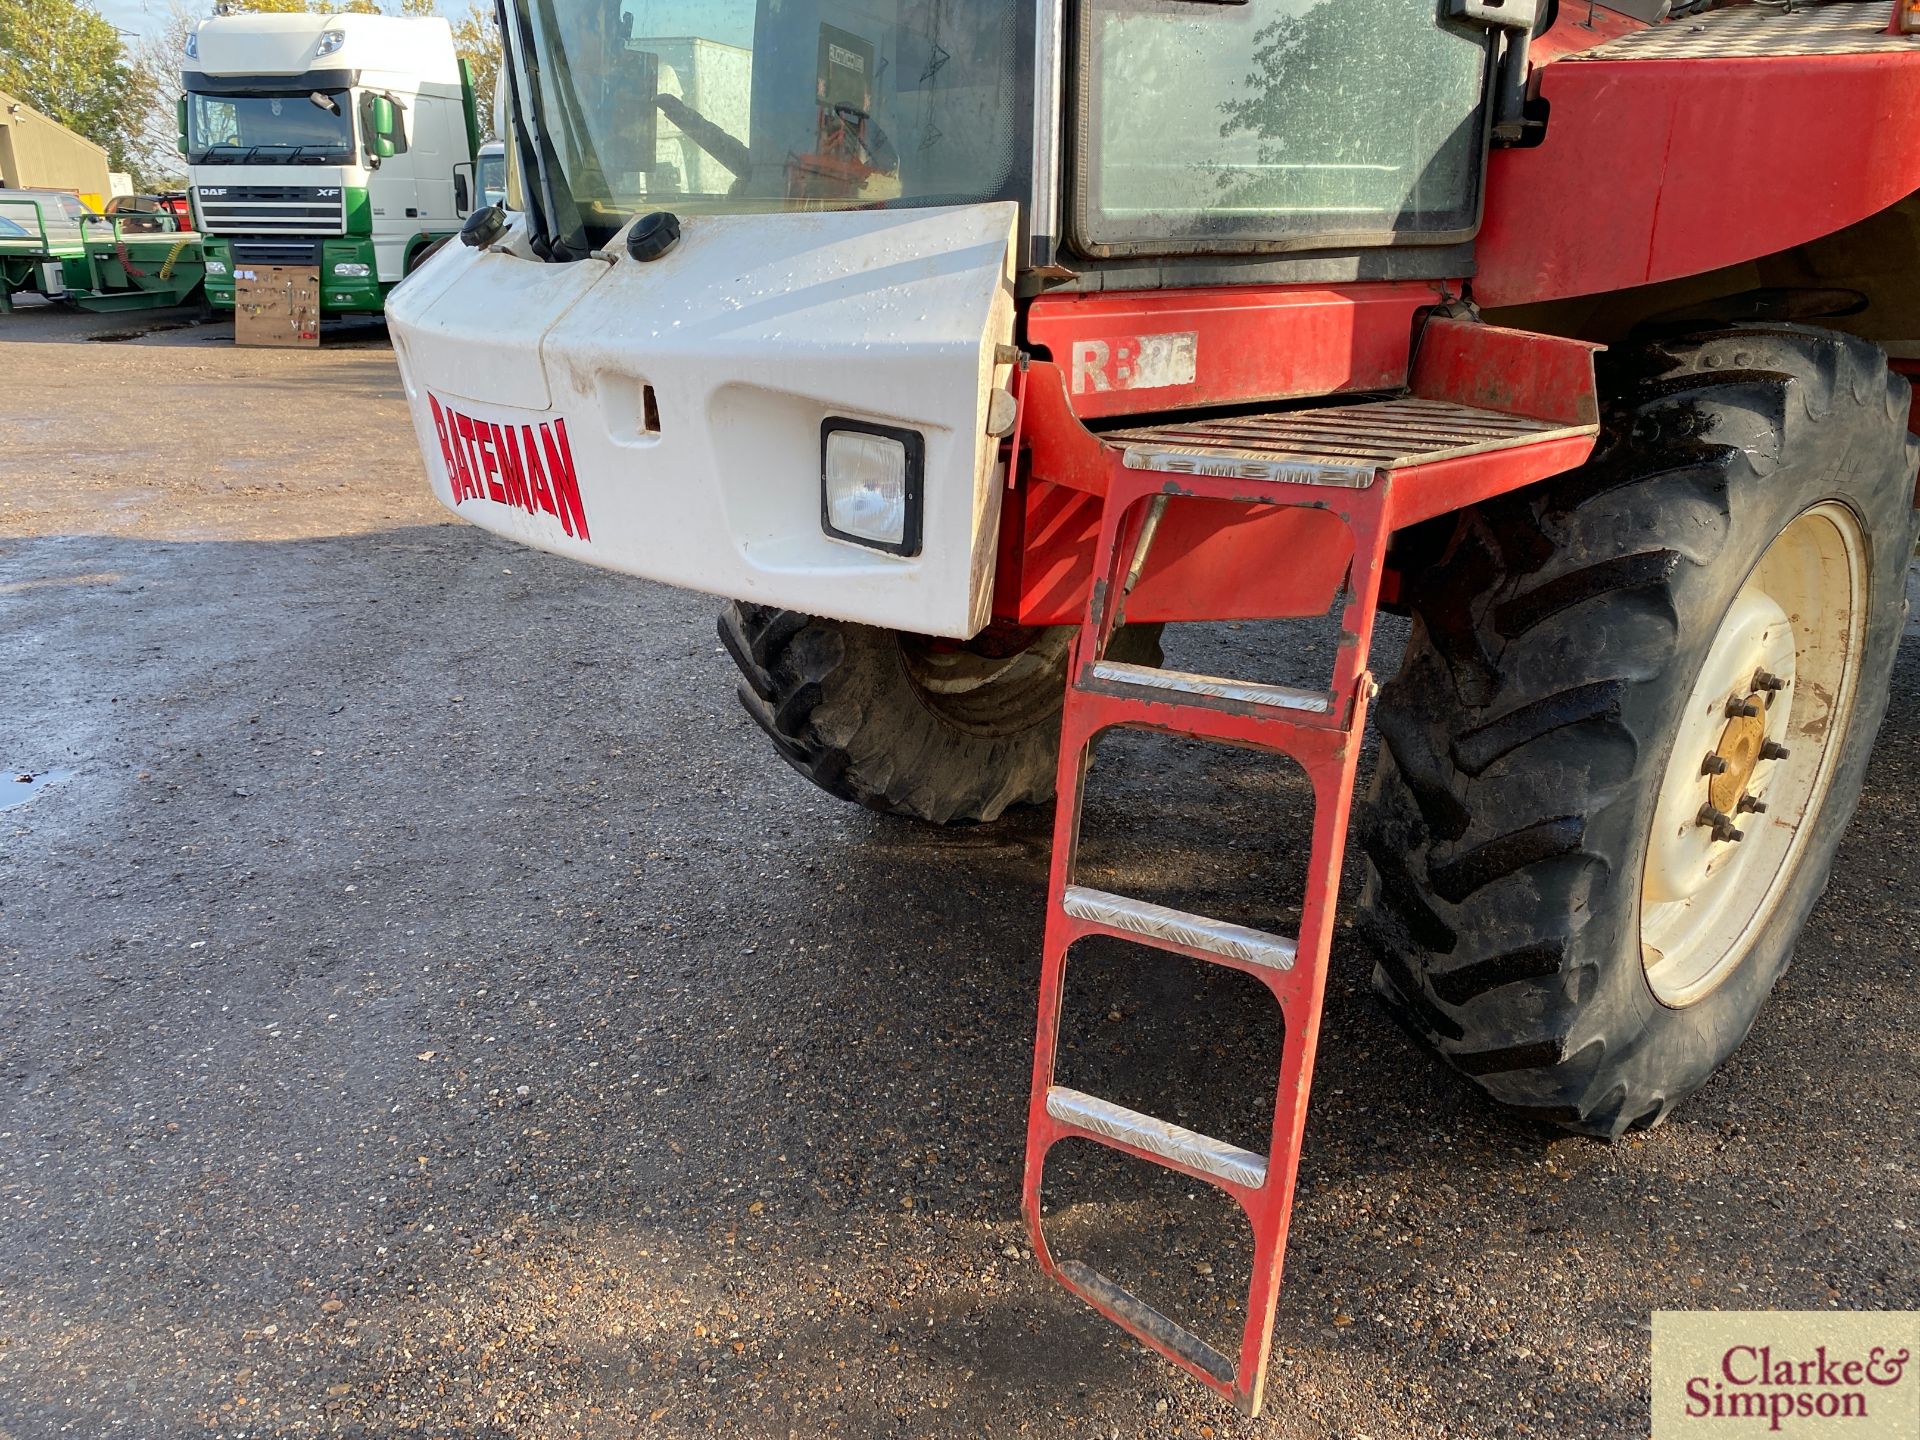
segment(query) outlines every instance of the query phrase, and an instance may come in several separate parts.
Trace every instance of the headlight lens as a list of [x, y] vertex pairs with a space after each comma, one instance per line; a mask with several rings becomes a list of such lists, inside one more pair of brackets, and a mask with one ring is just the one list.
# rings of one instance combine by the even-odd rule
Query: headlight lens
[[208, 258], [205, 263], [206, 274], [225, 276], [228, 272], [227, 263], [223, 260]]
[[354, 278], [365, 278], [371, 274], [370, 266], [364, 262], [337, 262], [331, 267], [335, 276]]
[[344, 44], [345, 32], [335, 29], [330, 29], [322, 32], [318, 44], [317, 53], [320, 57], [335, 53]]
[[920, 548], [924, 441], [919, 432], [832, 418], [823, 424], [822, 498], [823, 528], [829, 535], [902, 555], [917, 555]]

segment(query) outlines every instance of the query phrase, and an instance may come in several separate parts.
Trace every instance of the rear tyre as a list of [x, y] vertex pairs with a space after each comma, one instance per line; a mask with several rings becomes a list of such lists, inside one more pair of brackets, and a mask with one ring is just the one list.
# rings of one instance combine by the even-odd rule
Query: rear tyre
[[[740, 702], [788, 763], [827, 792], [877, 810], [940, 824], [997, 819], [1010, 805], [1042, 803], [1054, 794], [1071, 627], [1011, 631], [997, 626], [969, 643], [954, 642], [735, 602], [719, 617], [719, 636], [741, 671]], [[1117, 633], [1110, 648], [1116, 657], [1153, 665], [1159, 661], [1159, 626], [1133, 626]]]
[[1369, 863], [1364, 919], [1380, 954], [1374, 985], [1394, 1015], [1420, 1041], [1506, 1106], [1582, 1133], [1610, 1136], [1656, 1123], [1739, 1045], [1787, 964], [1856, 803], [1887, 698], [1914, 535], [1915, 443], [1906, 432], [1910, 390], [1868, 342], [1785, 324], [1698, 335], [1625, 357], [1609, 377], [1614, 400], [1596, 456], [1579, 471], [1464, 513], [1442, 558], [1419, 578], [1409, 650], [1376, 710], [1383, 747], [1361, 840]]

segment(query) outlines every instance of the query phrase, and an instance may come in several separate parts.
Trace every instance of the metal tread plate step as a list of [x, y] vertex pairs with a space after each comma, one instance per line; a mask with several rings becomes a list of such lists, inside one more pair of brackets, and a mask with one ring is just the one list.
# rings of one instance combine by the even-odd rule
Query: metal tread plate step
[[1236, 701], [1289, 711], [1323, 715], [1332, 713], [1334, 699], [1328, 692], [1308, 690], [1290, 686], [1241, 681], [1124, 662], [1100, 660], [1092, 668], [1093, 679], [1109, 683], [1135, 686], [1189, 697], [1200, 704], [1210, 698]]
[[1406, 396], [1368, 403], [1301, 409], [1102, 432], [1101, 440], [1122, 450], [1123, 463], [1130, 469], [1233, 476], [1246, 479], [1359, 488], [1370, 485], [1376, 473], [1567, 437], [1591, 435], [1596, 427], [1481, 409], [1443, 400]]
[[1066, 1259], [1057, 1266], [1062, 1277], [1094, 1302], [1205, 1371], [1223, 1386], [1232, 1386], [1236, 1377], [1236, 1364], [1222, 1352], [1084, 1262]]
[[1572, 62], [1692, 59], [1780, 58], [1897, 52], [1920, 53], [1920, 36], [1886, 34], [1892, 7], [1886, 0], [1855, 0], [1851, 3], [1801, 4], [1789, 9], [1776, 6], [1743, 6], [1718, 10], [1636, 31], [1568, 58]]
[[1053, 1120], [1092, 1135], [1103, 1136], [1230, 1185], [1253, 1191], [1264, 1187], [1269, 1167], [1266, 1157], [1215, 1138], [1068, 1087], [1053, 1085], [1046, 1092], [1046, 1112]]
[[1061, 908], [1073, 918], [1215, 955], [1220, 958], [1282, 971], [1293, 968], [1298, 950], [1293, 940], [1267, 932], [1084, 886], [1069, 885], [1062, 896]]

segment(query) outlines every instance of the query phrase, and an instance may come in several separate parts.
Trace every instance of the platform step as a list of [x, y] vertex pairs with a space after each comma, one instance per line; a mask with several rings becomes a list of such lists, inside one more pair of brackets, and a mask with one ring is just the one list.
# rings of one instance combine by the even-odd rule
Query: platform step
[[1095, 1304], [1116, 1316], [1125, 1324], [1167, 1348], [1226, 1386], [1233, 1385], [1237, 1371], [1233, 1361], [1213, 1346], [1093, 1268], [1077, 1260], [1065, 1260], [1057, 1266], [1061, 1277]]
[[1139, 1150], [1170, 1160], [1223, 1182], [1250, 1189], [1259, 1189], [1266, 1183], [1267, 1158], [1228, 1143], [1067, 1087], [1055, 1085], [1047, 1090], [1046, 1111], [1055, 1121], [1095, 1134], [1103, 1135]]
[[1364, 488], [1373, 484], [1378, 473], [1593, 432], [1597, 427], [1481, 409], [1439, 399], [1408, 396], [1386, 400], [1218, 418], [1104, 432], [1101, 438], [1121, 450], [1126, 468], [1178, 474], [1203, 474], [1301, 485]]
[[1185, 697], [1199, 704], [1209, 699], [1230, 700], [1304, 714], [1327, 715], [1333, 711], [1333, 698], [1329, 693], [1281, 685], [1254, 683], [1103, 659], [1092, 666], [1093, 678], [1111, 684], [1135, 686]]
[[1278, 970], [1290, 970], [1296, 961], [1296, 941], [1263, 931], [1088, 887], [1067, 886], [1061, 900], [1062, 910], [1075, 918], [1212, 954], [1221, 958]]

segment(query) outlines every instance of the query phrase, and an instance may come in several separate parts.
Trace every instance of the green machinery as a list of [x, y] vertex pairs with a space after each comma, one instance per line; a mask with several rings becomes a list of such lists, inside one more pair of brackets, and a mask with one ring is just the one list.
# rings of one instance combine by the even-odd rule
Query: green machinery
[[198, 233], [178, 230], [171, 216], [142, 215], [139, 220], [162, 228], [127, 230], [119, 218], [83, 216], [74, 224], [61, 216], [51, 222], [41, 200], [8, 197], [0, 195], [0, 314], [12, 312], [14, 294], [33, 291], [96, 313], [180, 306], [202, 295], [205, 272], [203, 245]]

